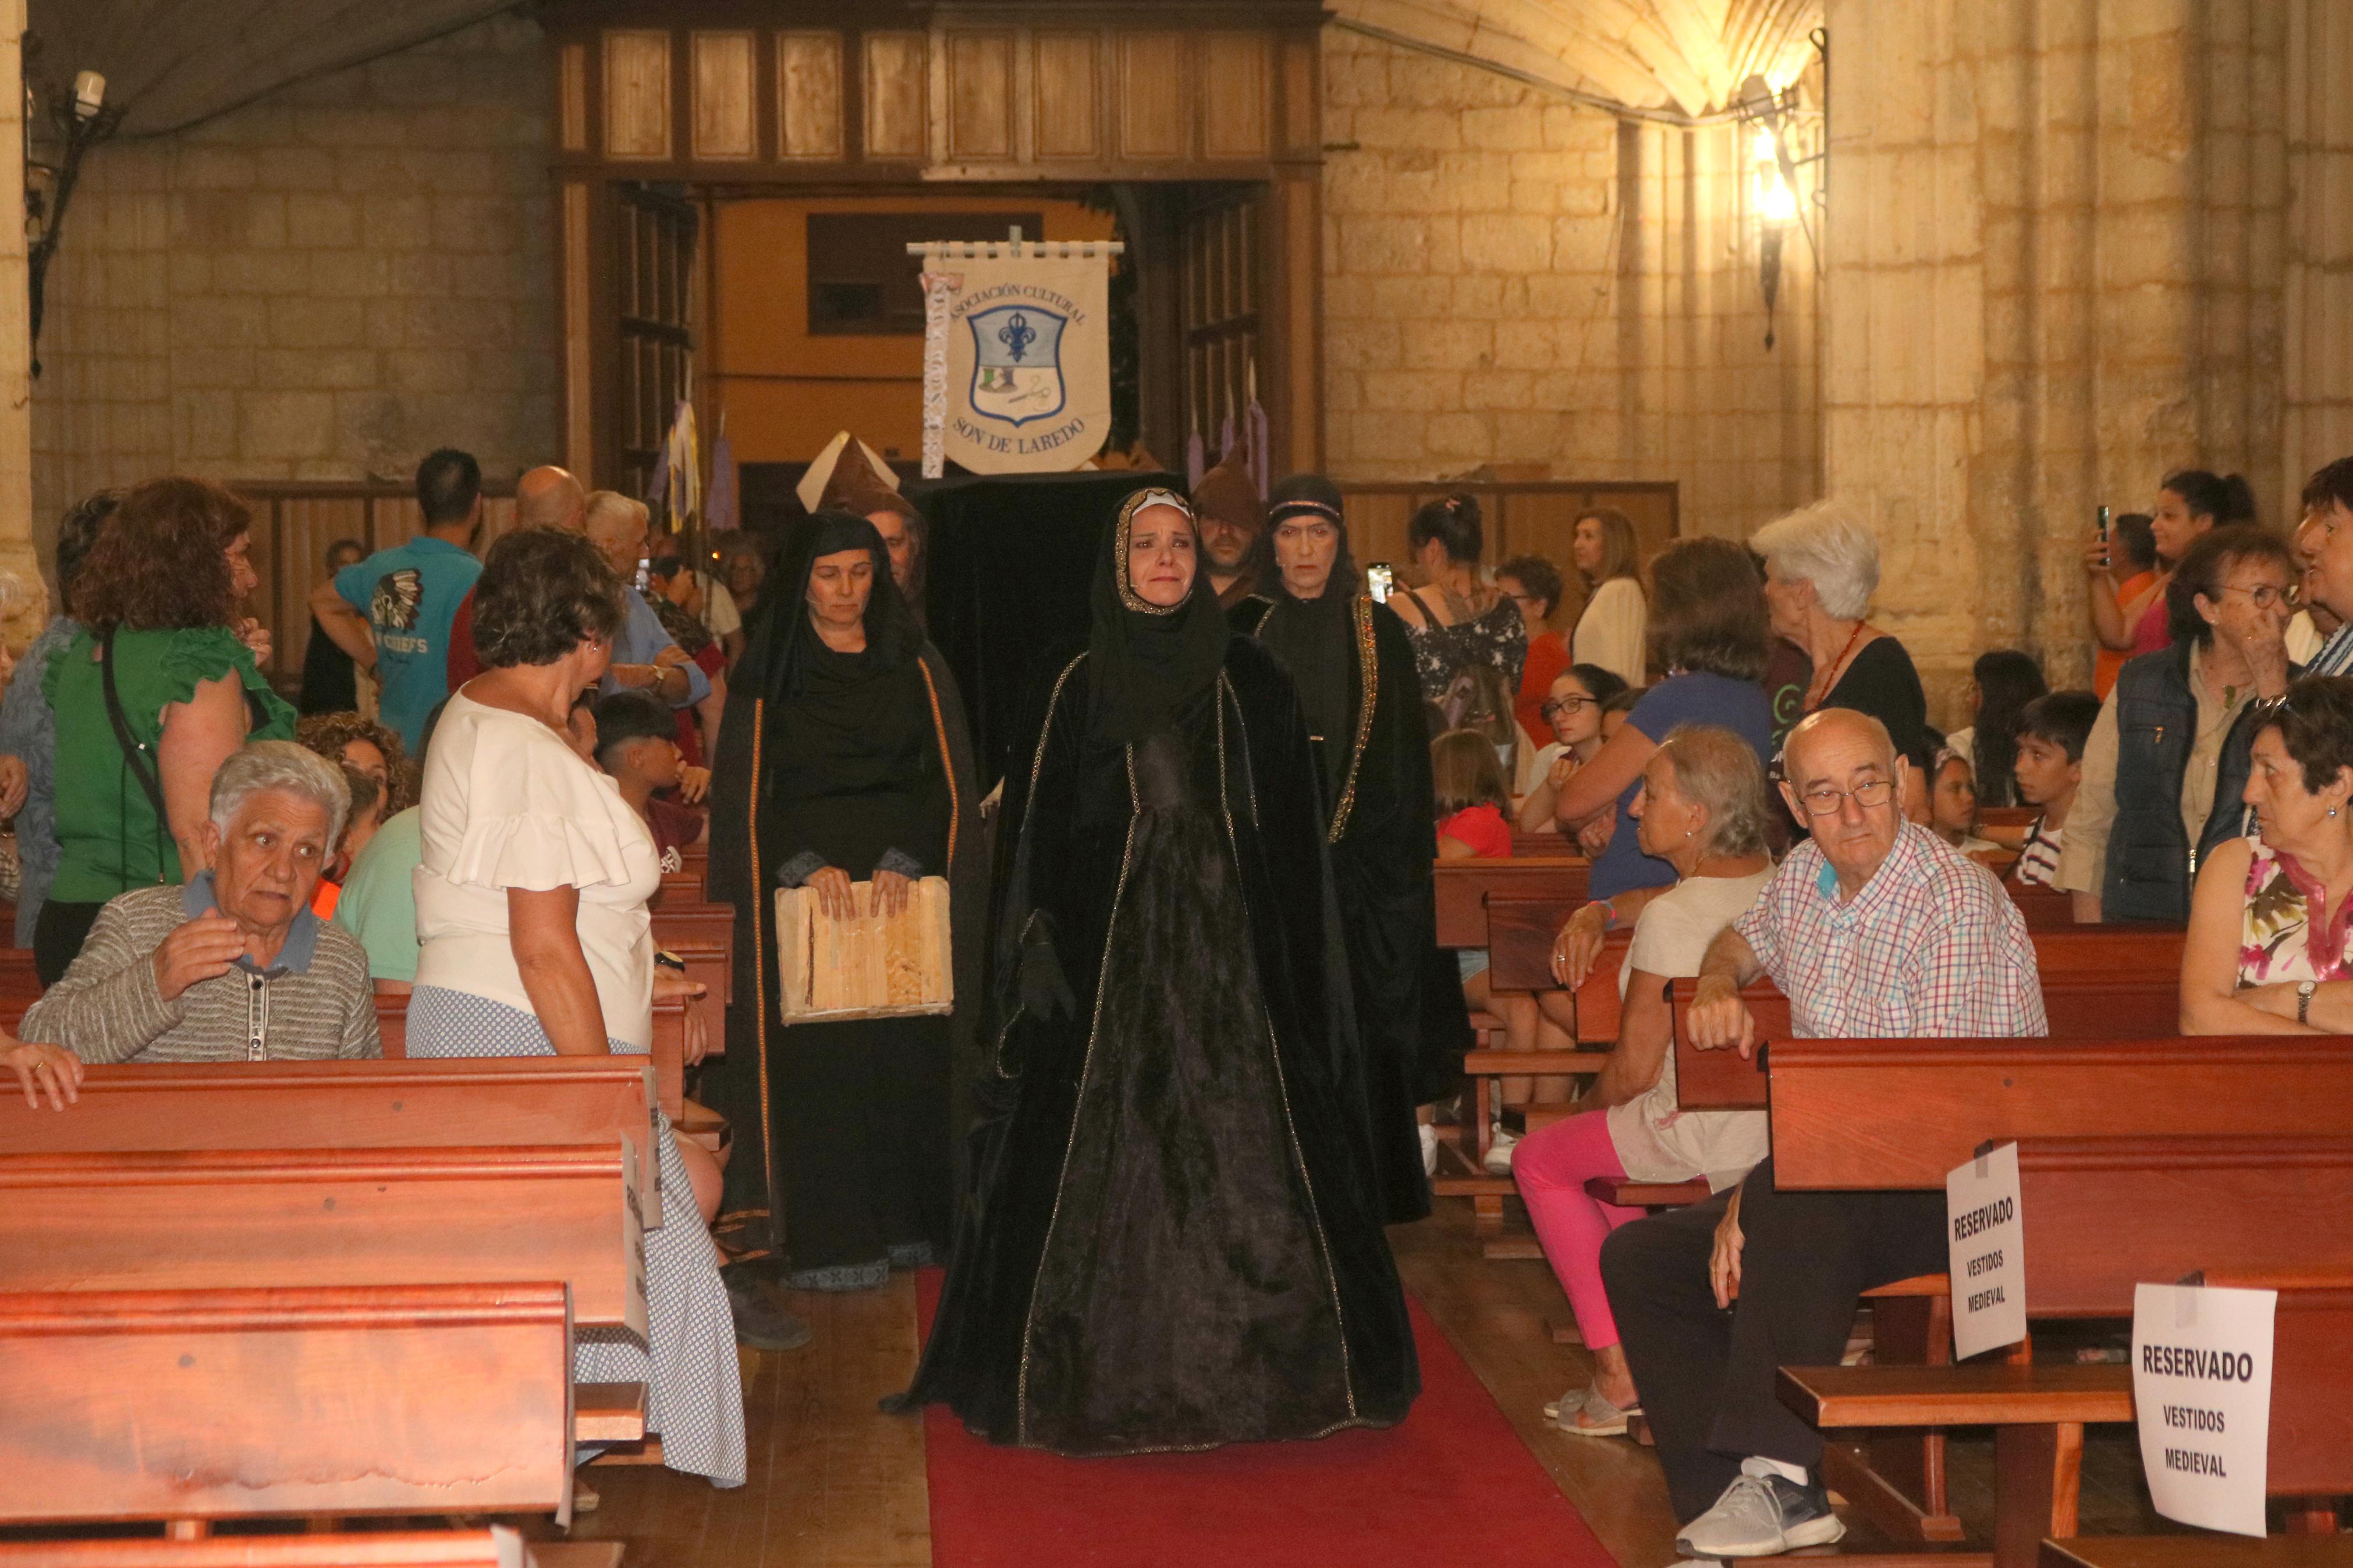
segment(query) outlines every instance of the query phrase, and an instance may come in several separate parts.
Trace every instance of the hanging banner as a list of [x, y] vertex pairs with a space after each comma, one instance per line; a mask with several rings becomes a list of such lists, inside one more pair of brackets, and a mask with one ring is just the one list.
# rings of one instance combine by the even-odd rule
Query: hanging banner
[[925, 247], [927, 472], [934, 427], [942, 457], [977, 473], [1054, 472], [1076, 468], [1098, 453], [1108, 435], [1111, 418], [1107, 300], [1108, 256], [1123, 248], [1114, 244], [1010, 243]]
[[2276, 1290], [2137, 1284], [2133, 1321], [2133, 1392], [2143, 1466], [2157, 1512], [2179, 1522], [2259, 1537], [2266, 1533], [2265, 1506]]
[[2019, 1211], [2021, 1180], [2015, 1142], [1986, 1152], [1947, 1173], [1948, 1249], [1951, 1310], [1956, 1358], [1964, 1359], [2024, 1340], [2027, 1332], [2021, 1227]]

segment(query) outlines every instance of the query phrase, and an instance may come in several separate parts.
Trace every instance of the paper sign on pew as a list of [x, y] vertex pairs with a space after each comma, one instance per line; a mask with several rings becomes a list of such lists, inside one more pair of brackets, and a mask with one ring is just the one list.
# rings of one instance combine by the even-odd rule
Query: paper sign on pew
[[2131, 1351], [2139, 1450], [2157, 1512], [2182, 1523], [2259, 1537], [2265, 1535], [2265, 1503], [2276, 1290], [2143, 1284], [2137, 1286]]
[[1947, 1173], [1947, 1228], [1951, 1313], [1957, 1359], [2019, 1342], [2027, 1334], [2021, 1226], [2019, 1215], [2021, 1180], [2015, 1142], [1985, 1151]]

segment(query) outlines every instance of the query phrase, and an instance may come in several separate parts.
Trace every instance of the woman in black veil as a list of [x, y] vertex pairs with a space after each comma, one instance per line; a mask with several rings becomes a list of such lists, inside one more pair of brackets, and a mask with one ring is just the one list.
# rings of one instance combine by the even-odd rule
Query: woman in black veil
[[[865, 518], [823, 510], [796, 526], [766, 579], [729, 696], [712, 790], [710, 890], [736, 908], [735, 975], [727, 1053], [705, 1068], [704, 1096], [730, 1122], [735, 1142], [717, 1231], [797, 1289], [849, 1289], [881, 1284], [890, 1270], [943, 1257], [953, 1234], [955, 1148], [967, 1121], [987, 874], [978, 839], [971, 748], [954, 679], [895, 592], [883, 542]], [[783, 1025], [778, 1002], [775, 890], [807, 884], [828, 903], [849, 899], [849, 884], [872, 879], [876, 899], [900, 900], [912, 880], [937, 874], [950, 880], [956, 1010], [952, 1016]]]
[[1368, 1136], [1387, 1222], [1403, 1223], [1427, 1216], [1430, 1205], [1416, 1108], [1451, 1092], [1472, 1039], [1457, 963], [1436, 942], [1432, 879], [1431, 784], [1429, 736], [1411, 645], [1400, 618], [1370, 598], [1350, 556], [1338, 489], [1321, 476], [1303, 473], [1280, 482], [1271, 495], [1257, 595], [1234, 608], [1234, 624], [1273, 654], [1295, 682], [1323, 788], [1334, 880], [1354, 987], [1354, 1009], [1363, 1048]]
[[1419, 1389], [1410, 1329], [1371, 1185], [1345, 962], [1327, 921], [1332, 898], [1314, 763], [1291, 683], [1261, 648], [1232, 635], [1198, 564], [1194, 520], [1183, 499], [1157, 489], [1129, 497], [1109, 534], [1093, 588], [1090, 648], [1060, 671], [1029, 766], [1008, 774], [1002, 822], [1010, 835], [997, 900], [976, 1201], [959, 1237], [936, 1323], [906, 1405], [942, 1400], [988, 1439], [1079, 1456], [1193, 1448], [1397, 1423]]

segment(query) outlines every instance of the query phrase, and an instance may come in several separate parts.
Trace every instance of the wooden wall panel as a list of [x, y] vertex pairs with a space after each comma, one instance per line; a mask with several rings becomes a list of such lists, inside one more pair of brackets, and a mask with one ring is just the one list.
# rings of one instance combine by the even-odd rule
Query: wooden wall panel
[[864, 152], [870, 159], [923, 159], [927, 152], [926, 126], [928, 96], [925, 34], [912, 32], [877, 32], [864, 34]]
[[748, 31], [697, 31], [691, 35], [692, 155], [700, 160], [750, 160], [758, 154], [757, 54], [756, 35]]
[[1015, 69], [1015, 36], [1009, 31], [960, 31], [950, 32], [945, 40], [945, 121], [944, 157], [958, 161], [1004, 161], [1014, 157]]
[[587, 51], [585, 43], [565, 44], [558, 52], [557, 74], [559, 137], [562, 150], [568, 153], [586, 153], [588, 149], [587, 113]]
[[594, 405], [591, 367], [591, 193], [587, 183], [568, 180], [561, 188], [561, 251], [563, 364], [566, 467], [577, 475], [594, 474]]
[[1101, 37], [1098, 33], [1041, 31], [1035, 35], [1033, 80], [1035, 154], [1039, 159], [1078, 158], [1099, 159], [1103, 153], [1101, 128]]
[[1124, 33], [1118, 38], [1116, 98], [1120, 132], [1117, 158], [1133, 162], [1171, 162], [1184, 159], [1190, 150], [1186, 123], [1185, 34], [1173, 32]]
[[779, 156], [789, 159], [839, 160], [844, 153], [842, 38], [835, 32], [791, 31], [777, 35], [777, 89], [780, 100]]
[[1203, 68], [1201, 86], [1203, 153], [1210, 159], [1262, 159], [1269, 154], [1271, 79], [1268, 37], [1257, 32], [1210, 32], [1202, 37]]
[[671, 154], [670, 115], [670, 33], [661, 29], [615, 29], [605, 33], [605, 104], [606, 154], [614, 160], [668, 160]]
[[1318, 89], [1320, 72], [1320, 47], [1314, 36], [1284, 38], [1282, 47], [1283, 95], [1282, 153], [1293, 157], [1313, 157], [1320, 153], [1322, 137]]

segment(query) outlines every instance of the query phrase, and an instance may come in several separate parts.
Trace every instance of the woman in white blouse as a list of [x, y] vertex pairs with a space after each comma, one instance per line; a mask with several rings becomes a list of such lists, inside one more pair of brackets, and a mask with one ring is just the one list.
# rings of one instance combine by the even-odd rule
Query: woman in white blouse
[[1572, 662], [1597, 665], [1613, 672], [1631, 687], [1646, 686], [1647, 599], [1640, 577], [1639, 547], [1633, 522], [1621, 511], [1604, 508], [1580, 515], [1574, 526], [1571, 557], [1588, 590], [1587, 601], [1571, 637]]
[[[492, 549], [474, 593], [474, 637], [485, 671], [448, 698], [426, 763], [420, 815], [421, 862], [414, 877], [420, 952], [407, 1021], [407, 1051], [420, 1057], [643, 1054], [650, 1048], [655, 958], [646, 900], [659, 887], [659, 866], [649, 833], [610, 779], [576, 753], [565, 727], [575, 697], [602, 677], [625, 616], [620, 583], [585, 538], [561, 530], [530, 529], [504, 536]], [[642, 1348], [625, 1330], [582, 1329], [575, 1339], [575, 1380], [649, 1384], [648, 1429], [661, 1436], [665, 1464], [730, 1488], [744, 1481], [746, 1463], [735, 1329], [715, 1253], [670, 1128], [655, 1117], [662, 1221], [644, 1234], [649, 1327]]]

